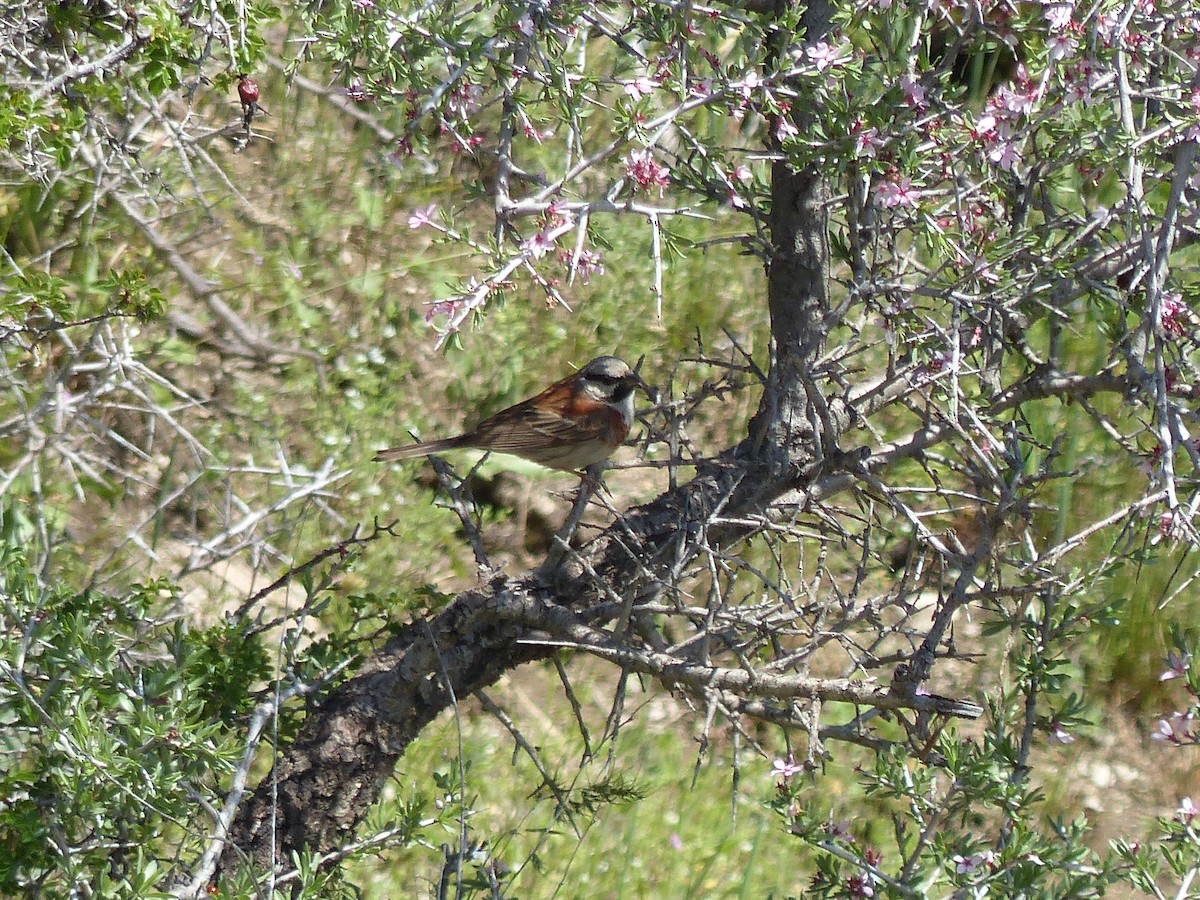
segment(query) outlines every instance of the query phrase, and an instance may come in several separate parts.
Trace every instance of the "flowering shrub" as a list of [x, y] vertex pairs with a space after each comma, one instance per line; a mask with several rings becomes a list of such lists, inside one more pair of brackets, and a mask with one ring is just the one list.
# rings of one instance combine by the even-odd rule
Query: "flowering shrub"
[[[702, 711], [702, 738], [721, 726], [769, 759], [757, 722], [795, 749], [772, 765], [769, 806], [796, 842], [808, 891], [819, 896], [1088, 896], [1119, 882], [1149, 893], [1187, 894], [1200, 866], [1194, 793], [1155, 821], [1150, 839], [1089, 851], [1085, 820], [1043, 822], [1034, 751], [1083, 745], [1100, 703], [1078, 657], [1136, 599], [1158, 614], [1194, 593], [1200, 460], [1194, 256], [1198, 188], [1200, 16], [1191, 0], [782, 4], [336, 1], [303, 5], [11, 4], [1, 13], [0, 164], [21, 195], [5, 196], [3, 483], [5, 656], [0, 684], [17, 736], [11, 764], [0, 812], [14, 853], [0, 874], [5, 889], [78, 891], [98, 871], [96, 892], [208, 889], [219, 866], [249, 893], [279, 876], [318, 890], [324, 867], [444, 825], [456, 835], [444, 882], [477, 863], [478, 890], [499, 894], [503, 867], [468, 838], [466, 773], [437, 775], [437, 801], [417, 800], [359, 844], [348, 844], [422, 725], [510, 668], [573, 648], [665, 685]], [[659, 500], [621, 511], [598, 537], [556, 543], [545, 565], [515, 577], [489, 562], [469, 493], [438, 469], [483, 574], [478, 590], [453, 598], [426, 590], [444, 609], [373, 627], [370, 639], [314, 631], [309, 615], [327, 601], [305, 563], [262, 590], [304, 580], [306, 605], [279, 618], [280, 671], [267, 674], [255, 593], [221, 625], [192, 637], [141, 624], [176, 594], [138, 586], [108, 610], [81, 551], [62, 574], [50, 570], [74, 501], [143, 487], [156, 496], [121, 540], [154, 561], [159, 531], [221, 517], [216, 535], [192, 535], [181, 577], [242, 554], [278, 561], [289, 508], [303, 500], [333, 519], [334, 457], [314, 471], [214, 451], [181, 412], [222, 407], [176, 384], [194, 361], [154, 356], [183, 342], [259, 368], [321, 354], [260, 338], [203, 273], [187, 227], [197, 214], [257, 218], [239, 153], [264, 141], [265, 63], [269, 19], [291, 16], [279, 80], [316, 68], [341, 86], [309, 88], [379, 140], [381, 168], [472, 160], [478, 179], [447, 178], [436, 203], [416, 203], [399, 223], [449, 249], [450, 287], [412, 317], [433, 348], [466, 343], [502, 296], [531, 290], [565, 311], [575, 280], [603, 285], [613, 267], [606, 240], [619, 216], [645, 227], [653, 293], [644, 312], [681, 331], [662, 273], [689, 247], [671, 229], [684, 219], [712, 229], [697, 245], [731, 241], [766, 268], [762, 334], [699, 335], [692, 392], [659, 397], [644, 427], [671, 485]], [[1199, 694], [1195, 629], [1179, 628], [1157, 689], [1174, 698], [1146, 737], [1147, 754], [1195, 753]], [[891, 830], [885, 840], [841, 819], [811, 784], [833, 754], [858, 754], [859, 787]], [[703, 405], [745, 392], [761, 403], [731, 448], [702, 447], [687, 428]], [[198, 323], [124, 257], [155, 261], [216, 325]], [[621, 785], [579, 797], [553, 784], [555, 812], [638, 796]], [[38, 815], [65, 797], [83, 806], [65, 830]], [[46, 459], [65, 470], [61, 506], [46, 503]], [[1182, 573], [1154, 596], [1134, 577], [1149, 570]], [[277, 771], [248, 787], [265, 734]], [[217, 474], [224, 479], [213, 504], [185, 504]], [[91, 642], [91, 622], [113, 620], [113, 633]], [[101, 256], [93, 224], [118, 245]], [[263, 478], [253, 503], [236, 484]], [[500, 715], [532, 760], [537, 749]], [[372, 655], [382, 633], [400, 648]], [[166, 333], [137, 332], [162, 316]], [[363, 357], [393, 378], [380, 353]], [[71, 575], [85, 588], [50, 589]]]

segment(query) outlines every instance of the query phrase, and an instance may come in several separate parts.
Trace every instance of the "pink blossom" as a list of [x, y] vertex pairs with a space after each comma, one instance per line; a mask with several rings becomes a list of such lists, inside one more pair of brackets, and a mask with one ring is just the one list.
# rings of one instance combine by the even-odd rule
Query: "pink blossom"
[[793, 756], [789, 754], [786, 761], [780, 758], [773, 759], [772, 770], [774, 774], [786, 781], [792, 777], [803, 772], [803, 765], [796, 762]]
[[[1190, 662], [1190, 655], [1186, 654], [1179, 654], [1174, 651], [1170, 651], [1166, 661], [1167, 667], [1159, 676], [1159, 681], [1165, 681], [1187, 676]], [[1170, 513], [1164, 513], [1163, 515], [1170, 515]]]
[[[575, 270], [579, 274], [584, 284], [589, 284], [591, 274], [603, 275], [605, 271], [599, 251], [581, 250], [573, 266]], [[558, 260], [565, 267], [570, 269], [572, 264], [572, 253], [567, 250], [560, 250], [558, 254]]]
[[1163, 538], [1170, 538], [1172, 535], [1172, 531], [1175, 524], [1175, 513], [1169, 510], [1162, 513], [1159, 518], [1159, 535]]
[[752, 94], [764, 88], [765, 84], [764, 80], [754, 71], [750, 71], [741, 82], [734, 85], [745, 100], [751, 99]]
[[955, 863], [956, 872], [960, 874], [968, 874], [977, 870], [982, 867], [994, 867], [997, 854], [990, 850], [985, 850], [980, 852], [974, 853], [967, 857], [956, 854], [951, 858]]
[[832, 67], [841, 64], [844, 60], [848, 51], [846, 46], [833, 47], [824, 40], [805, 49], [806, 56], [815, 64], [817, 72], [823, 72]]
[[556, 228], [560, 226], [573, 224], [574, 220], [574, 215], [563, 200], [557, 200], [550, 203], [545, 212], [545, 216], [547, 228]]
[[753, 177], [752, 170], [747, 166], [743, 164], [738, 166], [734, 171], [733, 178], [738, 181], [745, 183], [751, 181]]
[[669, 169], [655, 161], [649, 149], [631, 152], [626, 161], [626, 175], [634, 181], [637, 189], [646, 189], [657, 186], [661, 189], [669, 183]]
[[1007, 118], [1027, 114], [1033, 110], [1033, 97], [1031, 92], [1020, 92], [1014, 91], [1006, 85], [1001, 85], [989, 100], [989, 106], [998, 117]]
[[464, 301], [462, 297], [449, 300], [437, 301], [430, 303], [424, 315], [424, 320], [428, 325], [436, 316], [443, 315], [452, 317], [463, 307]]
[[1200, 730], [1196, 729], [1195, 714], [1190, 712], [1174, 712], [1169, 719], [1160, 719], [1155, 730], [1150, 736], [1152, 740], [1163, 741], [1176, 745], [1180, 745], [1186, 742], [1195, 742], [1200, 741]]
[[520, 248], [528, 257], [535, 259], [540, 259], [550, 250], [554, 248], [554, 241], [547, 233], [543, 231], [526, 240], [521, 243]]
[[979, 859], [974, 855], [968, 857], [964, 857], [959, 854], [955, 854], [950, 858], [955, 864], [955, 871], [959, 874], [968, 874], [974, 871], [979, 865]]
[[799, 130], [786, 114], [778, 117], [775, 132], [775, 137], [781, 144], [788, 139], [799, 135]]
[[1152, 740], [1161, 741], [1166, 741], [1172, 743], [1179, 743], [1171, 723], [1165, 719], [1160, 719], [1155, 730], [1150, 736]]
[[436, 203], [431, 203], [427, 208], [414, 210], [408, 221], [408, 227], [415, 230], [426, 225], [432, 224], [432, 216], [436, 213], [437, 209]]
[[1094, 91], [1101, 87], [1106, 77], [1105, 71], [1098, 69], [1090, 60], [1082, 59], [1066, 73], [1066, 86], [1065, 99], [1067, 103], [1082, 102], [1087, 106], [1093, 105], [1096, 101], [1093, 95]]
[[889, 347], [894, 349], [897, 344], [896, 326], [893, 319], [885, 315], [881, 320], [884, 333], [885, 342]]
[[495, 285], [479, 281], [473, 276], [465, 286], [464, 292], [450, 299], [432, 303], [425, 316], [426, 323], [430, 322], [435, 316], [446, 315], [448, 319], [444, 326], [437, 329], [439, 334], [437, 345], [439, 349], [451, 335], [455, 333], [472, 311], [481, 307], [486, 301], [491, 291], [495, 289]]
[[906, 99], [909, 104], [919, 109], [923, 109], [927, 107], [926, 98], [926, 88], [913, 76], [909, 75], [901, 79], [900, 84], [901, 89]]
[[1123, 17], [1119, 9], [1101, 14], [1096, 17], [1096, 29], [1107, 47], [1111, 47], [1124, 33]]
[[1073, 54], [1078, 46], [1078, 41], [1075, 35], [1069, 32], [1063, 32], [1051, 36], [1048, 42], [1049, 58], [1053, 61], [1059, 61]]
[[483, 94], [483, 87], [478, 84], [462, 84], [452, 91], [447, 102], [447, 110], [464, 119], [468, 118], [479, 108]]
[[1185, 331], [1185, 324], [1182, 320], [1188, 308], [1182, 299], [1182, 295], [1178, 293], [1163, 296], [1160, 307], [1160, 324], [1165, 335], [1178, 337], [1183, 335]]
[[851, 830], [851, 825], [848, 819], [836, 822], [831, 822], [828, 829], [830, 837], [836, 840], [839, 839], [847, 842], [853, 844], [854, 840]]
[[1193, 820], [1200, 814], [1200, 809], [1195, 805], [1190, 797], [1184, 797], [1181, 802], [1179, 807], [1176, 811], [1176, 818], [1185, 825], [1190, 825]]
[[653, 93], [656, 89], [660, 87], [660, 83], [644, 76], [639, 77], [624, 83], [624, 92], [636, 102]]
[[1051, 729], [1050, 738], [1053, 742], [1065, 745], [1073, 744], [1076, 740], [1060, 723], [1054, 723]]
[[531, 139], [540, 145], [544, 139], [552, 138], [554, 133], [552, 129], [548, 129], [540, 133], [528, 120], [523, 123], [523, 131], [526, 137]]
[[911, 178], [903, 177], [897, 180], [884, 182], [875, 191], [877, 202], [885, 208], [906, 207], [915, 208], [918, 204], [918, 194], [913, 189]]
[[1017, 149], [1015, 141], [1007, 140], [999, 140], [987, 153], [988, 159], [1005, 171], [1010, 171], [1015, 163], [1020, 161], [1021, 157]]
[[931, 375], [935, 375], [952, 367], [953, 357], [949, 351], [939, 349], [932, 352], [926, 366], [927, 373]]
[[854, 149], [857, 156], [875, 159], [877, 155], [876, 151], [884, 145], [878, 128], [872, 127], [863, 129], [860, 122], [856, 122], [852, 130], [854, 137]]
[[869, 876], [859, 875], [854, 875], [849, 878], [847, 882], [847, 893], [852, 897], [857, 897], [870, 898], [876, 895]]
[[1056, 32], [1061, 31], [1067, 27], [1071, 21], [1073, 3], [1060, 0], [1043, 0], [1043, 14], [1051, 31]]
[[981, 116], [972, 130], [972, 137], [977, 140], [996, 135], [998, 124], [995, 116], [990, 114], [986, 114]]

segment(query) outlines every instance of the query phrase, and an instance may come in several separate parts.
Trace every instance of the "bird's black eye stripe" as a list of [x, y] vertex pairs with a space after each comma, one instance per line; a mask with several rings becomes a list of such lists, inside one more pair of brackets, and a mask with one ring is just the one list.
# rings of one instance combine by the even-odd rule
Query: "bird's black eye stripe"
[[608, 385], [614, 385], [624, 380], [620, 377], [601, 373], [596, 373], [590, 377], [595, 381]]

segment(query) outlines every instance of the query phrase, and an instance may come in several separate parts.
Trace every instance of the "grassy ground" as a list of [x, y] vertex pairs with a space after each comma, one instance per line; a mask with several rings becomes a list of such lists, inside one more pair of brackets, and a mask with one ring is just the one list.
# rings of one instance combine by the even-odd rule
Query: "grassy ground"
[[[774, 789], [768, 766], [753, 758], [744, 758], [740, 785], [735, 791], [727, 736], [721, 736], [709, 747], [706, 761], [699, 764], [691, 717], [668, 696], [631, 687], [628, 708], [637, 711], [616, 742], [594, 747], [594, 758], [579, 769], [581, 748], [572, 712], [556, 688], [557, 678], [548, 669], [529, 668], [507, 678], [489, 694], [519, 725], [547, 768], [574, 785], [601, 784], [614, 777], [646, 798], [639, 801], [619, 802], [594, 814], [578, 809], [571, 820], [552, 821], [554, 803], [543, 789], [535, 805], [530, 795], [541, 780], [526, 756], [514, 752], [512, 737], [473, 702], [464, 703], [458, 722], [447, 716], [403, 762], [397, 774], [398, 792], [420, 788], [431, 769], [452, 767], [459, 726], [469, 763], [468, 782], [476, 812], [471, 829], [508, 866], [521, 868], [512, 891], [522, 897], [581, 896], [628, 897], [758, 897], [797, 890], [802, 875], [791, 866], [779, 867], [788, 847], [762, 803]], [[363, 885], [371, 897], [395, 896], [394, 872], [405, 872], [403, 888], [431, 897], [441, 860], [416, 850], [363, 870]], [[586, 662], [570, 669], [594, 737], [601, 734], [614, 686], [612, 672]]]

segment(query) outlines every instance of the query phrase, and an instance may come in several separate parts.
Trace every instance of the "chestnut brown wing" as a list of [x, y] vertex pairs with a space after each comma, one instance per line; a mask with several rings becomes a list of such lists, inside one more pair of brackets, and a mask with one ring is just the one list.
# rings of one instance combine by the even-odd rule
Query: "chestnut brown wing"
[[486, 420], [467, 436], [471, 446], [519, 455], [536, 461], [547, 452], [574, 445], [609, 441], [613, 426], [614, 411], [604, 406], [583, 415], [568, 417], [548, 409], [541, 403], [542, 397], [537, 397], [502, 411], [490, 419]]

